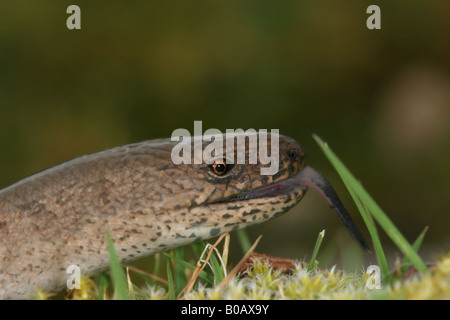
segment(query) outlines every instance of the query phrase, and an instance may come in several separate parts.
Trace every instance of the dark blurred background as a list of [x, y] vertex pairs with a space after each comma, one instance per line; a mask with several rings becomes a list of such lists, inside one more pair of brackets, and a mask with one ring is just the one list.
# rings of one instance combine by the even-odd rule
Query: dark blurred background
[[[413, 241], [426, 225], [430, 227], [421, 254], [429, 259], [450, 249], [450, 1], [443, 1], [263, 1], [38, 1], [24, 0], [0, 2], [0, 187], [6, 186], [33, 173], [78, 156], [123, 144], [161, 137], [169, 137], [175, 128], [185, 128], [193, 132], [193, 120], [203, 120], [203, 128], [279, 129], [281, 133], [295, 138], [308, 151], [309, 164], [329, 179], [367, 237], [363, 223], [341, 181], [311, 137], [314, 132], [327, 141], [409, 240]], [[302, 259], [310, 256], [318, 233], [326, 228], [321, 263], [344, 260], [349, 269], [361, 262], [357, 248], [341, 223], [312, 190], [303, 201], [286, 215], [249, 229], [251, 239], [264, 235], [257, 251], [276, 256]], [[377, 3], [381, 9], [381, 30], [367, 30], [367, 6]], [[67, 8], [72, 3], [81, 7], [81, 30], [67, 30]], [[375, 262], [374, 256], [363, 255], [368, 262]], [[388, 248], [391, 240], [383, 238]], [[392, 258], [399, 254], [394, 248]]]

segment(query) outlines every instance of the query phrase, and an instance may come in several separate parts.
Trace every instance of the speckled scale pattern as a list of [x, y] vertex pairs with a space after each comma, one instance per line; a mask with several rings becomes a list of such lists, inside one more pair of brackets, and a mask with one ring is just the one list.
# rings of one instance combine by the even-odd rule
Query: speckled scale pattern
[[[258, 223], [285, 212], [303, 198], [305, 189], [297, 188], [289, 193], [270, 198], [248, 199], [244, 201], [222, 202], [223, 200], [288, 178], [299, 172], [305, 164], [305, 156], [299, 145], [291, 138], [279, 136], [280, 171], [275, 176], [260, 176], [260, 164], [235, 164], [232, 170], [223, 177], [215, 176], [207, 164], [186, 164], [174, 165], [171, 159], [171, 150], [176, 143], [166, 139], [152, 140], [119, 147], [77, 158], [22, 180], [0, 191], [0, 299], [32, 298], [38, 288], [48, 292], [64, 289], [68, 275], [65, 271], [70, 264], [80, 265], [83, 274], [90, 275], [108, 267], [109, 259], [106, 242], [106, 230], [111, 232], [119, 258], [123, 261], [131, 260]], [[289, 156], [289, 150], [296, 150], [298, 157], [293, 161]], [[244, 151], [249, 153], [248, 144]]]

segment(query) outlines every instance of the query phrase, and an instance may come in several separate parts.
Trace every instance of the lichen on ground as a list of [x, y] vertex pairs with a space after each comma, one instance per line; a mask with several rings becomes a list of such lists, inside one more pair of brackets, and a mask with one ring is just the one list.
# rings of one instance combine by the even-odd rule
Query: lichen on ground
[[[221, 300], [275, 300], [280, 299], [287, 300], [308, 299], [339, 300], [362, 299], [366, 300], [377, 299], [400, 300], [413, 299], [450, 299], [450, 252], [438, 259], [426, 274], [415, 273], [403, 279], [398, 279], [391, 285], [381, 283], [381, 289], [369, 289], [366, 285], [369, 279], [369, 274], [362, 272], [358, 274], [351, 274], [333, 267], [325, 270], [318, 268], [308, 271], [306, 266], [299, 262], [295, 264], [294, 270], [286, 274], [270, 266], [268, 262], [257, 259], [253, 260], [252, 269], [248, 270], [244, 276], [242, 274], [235, 277], [224, 286], [217, 285], [213, 287], [206, 287], [201, 282], [191, 291], [179, 298], [189, 300], [203, 300], [208, 299]], [[147, 285], [142, 288], [130, 292], [135, 299], [146, 299], [151, 300], [168, 299], [169, 295], [166, 289], [160, 286]], [[65, 296], [70, 299], [96, 299], [96, 291], [91, 281], [82, 282], [82, 287], [80, 292]]]
[[[182, 299], [239, 299], [243, 300], [250, 299], [264, 300], [269, 299], [389, 299], [450, 299], [450, 252], [437, 261], [427, 274], [421, 275], [417, 273], [412, 275], [405, 279], [395, 281], [392, 286], [382, 284], [381, 289], [369, 289], [365, 287], [370, 275], [362, 272], [358, 275], [347, 273], [334, 267], [328, 270], [317, 269], [308, 272], [306, 267], [298, 262], [293, 273], [286, 275], [272, 269], [267, 262], [263, 263], [259, 260], [254, 260], [253, 269], [249, 271], [245, 277], [236, 277], [224, 287], [218, 286], [208, 288], [200, 285], [193, 291], [184, 295]], [[163, 288], [147, 287], [142, 293], [148, 292], [150, 298], [163, 299], [167, 298], [166, 292]]]

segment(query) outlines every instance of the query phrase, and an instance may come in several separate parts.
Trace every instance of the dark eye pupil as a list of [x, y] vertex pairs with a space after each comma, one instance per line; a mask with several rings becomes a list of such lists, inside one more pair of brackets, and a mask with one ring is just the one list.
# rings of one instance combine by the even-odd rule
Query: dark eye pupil
[[220, 163], [221, 164], [217, 164], [215, 167], [215, 170], [220, 173], [224, 173], [226, 169], [226, 166], [224, 164]]

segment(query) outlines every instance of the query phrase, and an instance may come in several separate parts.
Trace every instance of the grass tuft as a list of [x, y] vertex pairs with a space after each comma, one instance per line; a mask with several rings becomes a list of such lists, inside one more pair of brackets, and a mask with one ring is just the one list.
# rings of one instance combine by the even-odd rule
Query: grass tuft
[[130, 296], [128, 287], [127, 278], [115, 251], [113, 241], [109, 232], [108, 231], [107, 236], [108, 249], [110, 258], [110, 268], [112, 281], [114, 285], [114, 292], [113, 299], [125, 300], [129, 300]]
[[316, 242], [311, 259], [308, 265], [307, 270], [310, 271], [317, 267], [318, 263], [316, 259], [321, 245], [325, 235], [325, 230], [324, 230], [320, 232], [316, 241]]
[[323, 140], [315, 134], [313, 137], [326, 156], [338, 173], [349, 191], [368, 229], [373, 242], [379, 265], [385, 280], [392, 281], [389, 268], [375, 226], [371, 218], [373, 217], [391, 239], [404, 254], [407, 259], [412, 262], [416, 269], [422, 273], [427, 272], [428, 268], [412, 246], [408, 242], [397, 228], [384, 212], [362, 186], [346, 167]]

